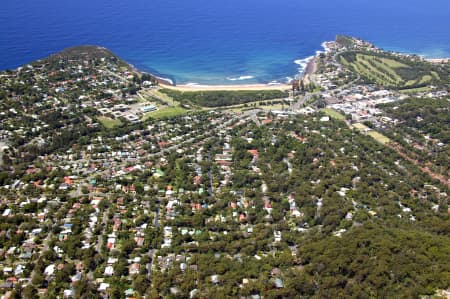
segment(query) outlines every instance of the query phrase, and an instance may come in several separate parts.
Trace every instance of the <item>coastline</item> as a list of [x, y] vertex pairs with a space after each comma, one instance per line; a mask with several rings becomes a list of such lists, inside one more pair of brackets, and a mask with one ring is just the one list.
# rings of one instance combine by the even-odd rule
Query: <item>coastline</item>
[[[233, 84], [214, 84], [210, 85], [193, 83], [176, 84], [173, 80], [149, 73], [157, 79], [160, 87], [184, 92], [207, 91], [246, 91], [269, 90], [277, 90], [286, 91], [292, 89], [292, 81], [285, 83], [269, 83], [241, 84], [237, 83]], [[299, 71], [292, 80], [297, 79], [305, 80], [306, 84], [310, 82], [312, 77], [317, 70], [317, 60], [320, 54], [327, 53], [333, 49], [331, 44], [335, 41], [326, 41], [321, 44], [322, 50], [318, 50], [314, 55], [301, 59], [295, 60], [294, 63], [300, 66]], [[422, 58], [426, 61], [436, 64], [448, 63], [450, 62], [450, 58]], [[237, 79], [229, 79], [232, 81], [240, 81], [241, 77]]]
[[432, 63], [436, 63], [438, 64], [442, 63], [446, 63], [450, 62], [450, 58], [425, 58], [425, 60]]
[[[293, 89], [292, 88], [291, 82], [285, 83], [250, 84], [232, 84], [228, 85], [220, 84], [214, 85], [192, 84], [174, 84], [172, 80], [152, 75], [157, 78], [162, 88], [177, 90], [183, 92], [206, 91], [217, 91], [228, 90], [240, 91], [271, 90], [279, 90], [284, 91]], [[306, 58], [295, 60], [294, 63], [299, 65], [302, 69], [295, 76], [296, 79], [305, 79], [309, 82], [309, 77], [315, 73], [317, 69], [316, 58], [322, 53], [326, 53], [330, 51], [330, 49], [327, 45], [330, 41], [324, 41], [321, 45], [324, 50], [320, 50], [316, 51], [315, 55]]]
[[246, 91], [269, 90], [279, 90], [284, 91], [292, 89], [292, 86], [289, 84], [245, 84], [223, 85], [185, 85], [187, 84], [176, 85], [160, 84], [160, 87], [179, 91], [183, 92], [206, 91]]
[[304, 77], [308, 75], [311, 75], [315, 73], [317, 69], [316, 60], [317, 57], [316, 56], [310, 60], [307, 65], [302, 75], [302, 77]]

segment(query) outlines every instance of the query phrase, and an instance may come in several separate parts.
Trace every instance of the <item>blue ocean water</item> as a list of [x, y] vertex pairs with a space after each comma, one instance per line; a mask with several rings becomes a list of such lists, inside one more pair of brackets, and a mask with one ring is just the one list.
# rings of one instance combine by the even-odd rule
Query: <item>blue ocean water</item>
[[293, 62], [314, 55], [323, 41], [333, 40], [336, 34], [352, 35], [368, 40], [385, 49], [422, 55], [429, 57], [450, 57], [450, 0], [317, 0], [313, 1], [295, 0], [112, 0], [105, 1], [99, 0], [2, 0], [0, 7], [0, 69], [11, 69], [74, 45], [91, 44], [105, 46], [140, 69], [171, 78], [178, 83], [222, 84], [251, 83], [266, 83], [274, 80], [283, 81], [298, 74], [303, 67]]

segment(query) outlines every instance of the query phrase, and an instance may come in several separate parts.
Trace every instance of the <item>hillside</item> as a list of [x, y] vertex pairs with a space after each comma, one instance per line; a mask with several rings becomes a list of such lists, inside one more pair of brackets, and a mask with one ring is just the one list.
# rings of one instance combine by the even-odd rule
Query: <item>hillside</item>
[[417, 56], [411, 55], [403, 55], [379, 49], [369, 43], [349, 37], [339, 36], [336, 39], [336, 43], [344, 48], [337, 55], [337, 61], [356, 74], [360, 75], [363, 83], [374, 83], [380, 86], [401, 90], [408, 89], [420, 88], [432, 85], [449, 88], [450, 84], [450, 63], [444, 64], [437, 64], [431, 63]]
[[111, 58], [120, 59], [116, 55], [106, 48], [98, 46], [92, 45], [83, 45], [67, 48], [44, 59], [44, 61], [63, 60], [69, 60], [76, 61], [98, 59], [107, 58]]
[[[125, 118], [132, 114], [122, 113], [118, 109], [126, 110], [129, 105], [138, 102], [137, 92], [146, 86], [157, 84], [155, 78], [150, 75], [137, 72], [107, 49], [95, 46], [82, 46], [71, 48], [11, 71], [0, 72], [0, 110], [3, 116], [0, 120], [1, 128], [0, 133], [7, 143], [17, 148], [22, 146], [26, 147], [32, 144], [46, 144], [41, 148], [43, 152], [52, 151], [70, 146], [78, 138], [87, 134], [101, 129], [96, 121], [100, 115], [117, 119], [121, 118], [126, 122], [131, 120]], [[33, 156], [38, 154], [35, 149], [29, 153]]]
[[[401, 86], [416, 68], [412, 63], [392, 54], [372, 55], [376, 48], [360, 40], [342, 37], [342, 45], [319, 55], [323, 72], [311, 76], [317, 86], [313, 91], [299, 90], [288, 103], [271, 99], [288, 97], [282, 91], [207, 91], [185, 92], [160, 88], [152, 76], [132, 69], [108, 50], [93, 46], [75, 47], [15, 70], [0, 73], [0, 267], [0, 294], [14, 298], [308, 298], [419, 298], [423, 295], [430, 296], [450, 288], [449, 141], [449, 94], [444, 90], [433, 90], [424, 97], [408, 97], [395, 90], [363, 83], [365, 75]], [[361, 73], [351, 75], [334, 58], [338, 54]], [[225, 107], [241, 103], [243, 107]], [[199, 106], [224, 108], [205, 109]]]

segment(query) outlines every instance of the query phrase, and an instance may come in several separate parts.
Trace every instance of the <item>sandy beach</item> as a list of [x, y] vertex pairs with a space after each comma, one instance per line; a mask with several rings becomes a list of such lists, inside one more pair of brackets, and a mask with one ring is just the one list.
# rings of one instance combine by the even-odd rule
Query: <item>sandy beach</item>
[[445, 63], [450, 62], [450, 58], [428, 58], [424, 60], [431, 62], [432, 63]]
[[164, 88], [176, 90], [185, 92], [186, 91], [210, 91], [229, 90], [242, 91], [249, 90], [247, 91], [262, 90], [281, 90], [283, 91], [292, 89], [292, 86], [288, 84], [273, 84], [275, 85], [261, 84], [234, 85], [178, 85], [176, 86], [164, 84], [160, 84], [161, 87]]

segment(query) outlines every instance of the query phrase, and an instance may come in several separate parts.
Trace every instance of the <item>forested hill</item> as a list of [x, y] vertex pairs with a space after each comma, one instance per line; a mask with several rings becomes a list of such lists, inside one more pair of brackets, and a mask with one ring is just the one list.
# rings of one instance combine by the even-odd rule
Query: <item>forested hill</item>
[[120, 66], [130, 68], [131, 70], [131, 66], [112, 52], [106, 48], [94, 45], [83, 45], [67, 48], [42, 60], [42, 62], [47, 63], [58, 61], [65, 61], [69, 62], [80, 61], [89, 61], [99, 59], [106, 59], [117, 62]]

